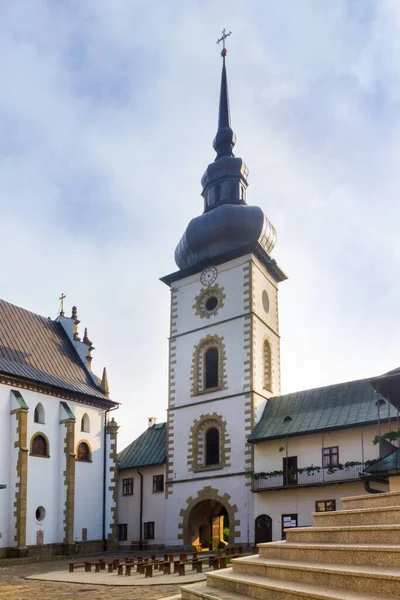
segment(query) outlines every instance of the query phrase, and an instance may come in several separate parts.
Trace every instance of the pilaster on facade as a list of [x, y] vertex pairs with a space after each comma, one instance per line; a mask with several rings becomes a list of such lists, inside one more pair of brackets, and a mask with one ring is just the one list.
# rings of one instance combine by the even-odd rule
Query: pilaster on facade
[[75, 429], [76, 419], [69, 406], [64, 400], [60, 404], [60, 438], [62, 446], [60, 455], [62, 468], [61, 503], [63, 510], [62, 518], [63, 528], [63, 540], [64, 544], [71, 545], [74, 541], [75, 498]]
[[11, 390], [11, 416], [15, 415], [15, 420], [11, 419], [11, 431], [14, 449], [13, 456], [10, 467], [15, 469], [16, 473], [10, 478], [14, 483], [14, 493], [13, 512], [14, 534], [13, 546], [18, 549], [19, 556], [23, 555], [26, 548], [27, 520], [27, 489], [28, 467], [28, 415], [29, 409], [19, 391], [15, 390]]
[[106, 536], [108, 544], [109, 550], [111, 545], [118, 546], [117, 537], [117, 486], [118, 476], [117, 453], [117, 439], [119, 426], [113, 418], [106, 424], [106, 473], [107, 489], [106, 499], [108, 498], [108, 502], [106, 501]]

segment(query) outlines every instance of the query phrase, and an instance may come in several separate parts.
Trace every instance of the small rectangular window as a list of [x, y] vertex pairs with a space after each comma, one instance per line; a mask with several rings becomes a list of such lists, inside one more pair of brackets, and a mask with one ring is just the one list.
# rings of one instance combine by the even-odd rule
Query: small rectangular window
[[133, 495], [133, 478], [125, 478], [127, 479], [123, 479], [122, 486], [122, 495], [125, 496], [129, 495]]
[[317, 512], [336, 511], [336, 500], [325, 500], [323, 501], [316, 501], [315, 504], [315, 511]]
[[82, 528], [82, 541], [87, 541], [87, 528]]
[[126, 541], [127, 539], [127, 524], [118, 524], [117, 527], [117, 536], [119, 541]]
[[323, 448], [322, 451], [322, 464], [323, 468], [327, 468], [328, 467], [337, 465], [339, 462], [339, 453], [338, 446], [334, 446], [336, 447], [331, 447]]
[[154, 524], [155, 526], [154, 522], [145, 522], [144, 525], [144, 534], [143, 538], [147, 540], [154, 539], [154, 528], [155, 530]]
[[162, 473], [161, 475], [157, 475], [153, 476], [153, 493], [158, 492], [163, 492], [164, 490], [164, 476]]

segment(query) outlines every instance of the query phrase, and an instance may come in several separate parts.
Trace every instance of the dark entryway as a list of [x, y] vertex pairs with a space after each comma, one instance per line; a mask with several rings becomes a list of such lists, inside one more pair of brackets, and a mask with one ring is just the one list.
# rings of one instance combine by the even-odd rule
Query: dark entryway
[[297, 456], [293, 456], [291, 457], [287, 457], [283, 458], [283, 465], [284, 485], [297, 485]]
[[258, 516], [255, 520], [255, 543], [258, 544], [258, 543], [271, 542], [272, 540], [272, 521], [271, 516], [264, 514]]

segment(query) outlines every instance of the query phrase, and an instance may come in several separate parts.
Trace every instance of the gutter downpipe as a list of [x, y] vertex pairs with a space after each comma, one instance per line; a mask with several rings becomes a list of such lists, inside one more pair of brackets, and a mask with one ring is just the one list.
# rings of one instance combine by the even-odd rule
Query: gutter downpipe
[[137, 471], [137, 472], [140, 477], [140, 506], [139, 523], [140, 527], [139, 538], [139, 550], [142, 550], [143, 540], [143, 475], [140, 471], [138, 466]]
[[106, 478], [106, 470], [107, 448], [107, 435], [106, 431], [107, 423], [107, 417], [108, 413], [113, 411], [119, 408], [119, 404], [106, 410], [104, 414], [104, 442], [103, 465], [103, 513], [102, 526], [103, 548], [104, 552], [107, 550], [106, 529], [106, 487], [107, 483]]

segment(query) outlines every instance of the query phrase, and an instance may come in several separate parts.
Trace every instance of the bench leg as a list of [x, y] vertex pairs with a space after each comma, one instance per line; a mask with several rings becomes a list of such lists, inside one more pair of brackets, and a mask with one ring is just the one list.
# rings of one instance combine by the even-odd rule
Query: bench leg
[[72, 565], [69, 565], [69, 571], [70, 573], [74, 571], [74, 565], [70, 564]]

